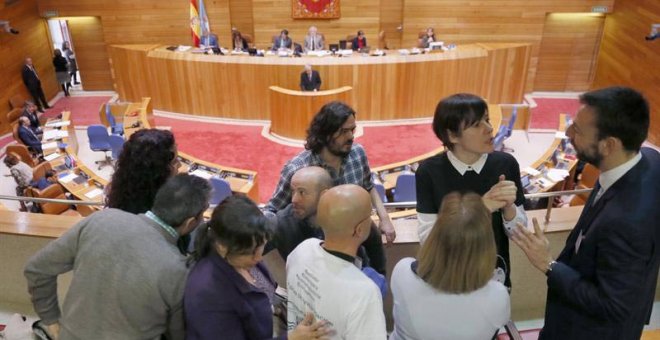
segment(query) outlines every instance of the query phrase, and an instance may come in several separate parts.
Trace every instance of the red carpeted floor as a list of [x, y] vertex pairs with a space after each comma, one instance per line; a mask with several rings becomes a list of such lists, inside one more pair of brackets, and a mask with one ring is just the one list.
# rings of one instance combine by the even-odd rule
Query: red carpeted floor
[[[156, 125], [161, 126], [169, 126], [175, 135], [180, 150], [201, 159], [232, 167], [254, 170], [259, 174], [260, 202], [267, 202], [277, 183], [282, 165], [303, 149], [291, 147], [272, 142], [261, 136], [262, 126], [246, 126], [192, 121], [160, 117], [156, 117]], [[365, 147], [372, 167], [388, 164], [411, 158], [438, 148], [440, 144], [431, 129], [430, 124], [365, 127], [363, 136], [355, 140]], [[101, 123], [98, 114], [99, 105], [110, 99], [109, 95], [95, 97], [62, 97], [53, 107], [45, 113], [45, 117], [53, 117], [67, 109], [72, 111], [72, 118], [76, 126], [84, 126]], [[563, 112], [574, 113], [578, 106], [577, 100], [569, 99], [558, 99], [534, 98], [539, 106], [533, 109], [530, 128], [541, 129], [555, 129], [558, 125], [558, 114]], [[11, 135], [0, 138], [0, 147], [12, 141]]]
[[537, 107], [531, 109], [532, 118], [531, 116], [530, 127], [532, 129], [549, 129], [556, 130], [559, 123], [559, 114], [566, 113], [573, 117], [574, 117], [580, 105], [578, 99], [566, 99], [544, 98], [533, 98], [537, 105]]

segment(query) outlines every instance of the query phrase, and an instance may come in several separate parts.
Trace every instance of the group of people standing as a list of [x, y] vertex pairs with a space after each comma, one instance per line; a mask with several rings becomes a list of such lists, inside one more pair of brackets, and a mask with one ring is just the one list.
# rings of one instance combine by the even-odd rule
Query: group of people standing
[[[132, 135], [122, 151], [108, 191], [108, 208], [91, 215], [35, 255], [26, 266], [25, 273], [35, 309], [51, 332], [66, 338], [129, 339], [165, 337], [169, 339], [268, 339], [272, 337], [298, 339], [385, 339], [387, 335], [382, 300], [387, 291], [384, 250], [381, 234], [392, 244], [397, 234], [376, 190], [364, 148], [354, 141], [357, 112], [342, 102], [324, 104], [309, 126], [305, 149], [285, 164], [273, 196], [262, 213], [255, 203], [240, 195], [231, 196], [215, 207], [208, 223], [202, 223], [211, 188], [205, 180], [178, 172], [177, 146], [170, 131], [142, 130]], [[542, 339], [580, 339], [595, 335], [604, 339], [638, 339], [652, 307], [660, 257], [660, 240], [657, 232], [660, 159], [659, 152], [641, 147], [649, 127], [649, 108], [643, 96], [630, 88], [610, 88], [584, 93], [575, 122], [566, 132], [581, 159], [601, 168], [601, 178], [559, 258], [549, 256], [548, 242], [535, 220], [533, 231], [528, 229], [518, 163], [510, 154], [494, 151], [486, 101], [472, 94], [455, 94], [440, 101], [434, 114], [433, 130], [448, 150], [423, 162], [416, 172], [420, 250], [415, 258], [403, 258], [395, 267], [389, 282], [394, 299], [394, 328], [390, 339], [490, 339], [510, 317], [510, 281], [509, 239], [513, 240], [548, 279], [548, 298]], [[275, 249], [286, 261], [287, 304], [284, 308], [271, 270], [262, 263], [263, 255]], [[57, 300], [57, 275], [71, 270], [75, 273], [61, 312]], [[193, 255], [188, 255], [190, 238], [194, 239]], [[372, 208], [380, 223], [373, 223]]]

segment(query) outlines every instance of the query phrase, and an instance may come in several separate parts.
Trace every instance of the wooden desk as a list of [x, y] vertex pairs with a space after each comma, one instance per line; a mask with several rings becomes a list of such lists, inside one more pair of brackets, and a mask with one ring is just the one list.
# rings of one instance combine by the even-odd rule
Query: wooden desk
[[196, 54], [184, 52], [173, 52], [157, 45], [111, 45], [109, 49], [117, 91], [122, 100], [138, 101], [143, 97], [152, 97], [155, 109], [194, 115], [253, 120], [270, 120], [272, 108], [268, 99], [270, 85], [293, 89], [299, 87], [299, 78], [305, 64], [312, 64], [323, 80], [323, 87], [332, 89], [350, 85], [353, 89], [349, 100], [358, 114], [358, 120], [385, 120], [427, 117], [432, 115], [439, 99], [453, 93], [469, 92], [481, 95], [493, 104], [522, 102], [532, 45], [524, 43], [483, 43], [462, 45], [451, 51], [419, 55], [401, 55], [395, 50], [387, 51], [388, 55], [380, 57], [303, 57], [299, 58], [228, 56]]
[[313, 92], [309, 91], [304, 92], [295, 90], [286, 89], [276, 86], [270, 86], [270, 97], [271, 121], [270, 132], [275, 135], [291, 139], [304, 140], [306, 137], [306, 131], [309, 126], [312, 119], [322, 106], [331, 101], [342, 101], [352, 106], [350, 94], [352, 87], [346, 86], [331, 90]]

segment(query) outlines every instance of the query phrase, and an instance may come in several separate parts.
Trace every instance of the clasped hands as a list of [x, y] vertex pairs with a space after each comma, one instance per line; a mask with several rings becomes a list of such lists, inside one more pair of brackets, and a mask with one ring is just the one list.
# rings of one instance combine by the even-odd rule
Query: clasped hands
[[494, 212], [500, 209], [515, 208], [513, 205], [516, 199], [517, 188], [514, 182], [509, 180], [506, 180], [504, 175], [500, 175], [498, 183], [492, 186], [490, 190], [483, 195], [482, 199], [487, 208], [492, 212]]

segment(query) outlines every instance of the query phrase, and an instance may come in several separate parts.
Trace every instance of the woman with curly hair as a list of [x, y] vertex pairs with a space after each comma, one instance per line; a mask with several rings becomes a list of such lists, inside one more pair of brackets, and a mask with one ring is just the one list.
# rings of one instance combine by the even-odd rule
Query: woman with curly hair
[[135, 214], [144, 213], [151, 208], [157, 191], [166, 181], [170, 177], [178, 172], [179, 162], [177, 156], [177, 148], [173, 134], [168, 130], [144, 129], [133, 134], [125, 144], [116, 164], [115, 172], [112, 177], [107, 198], [107, 207], [115, 208]]

